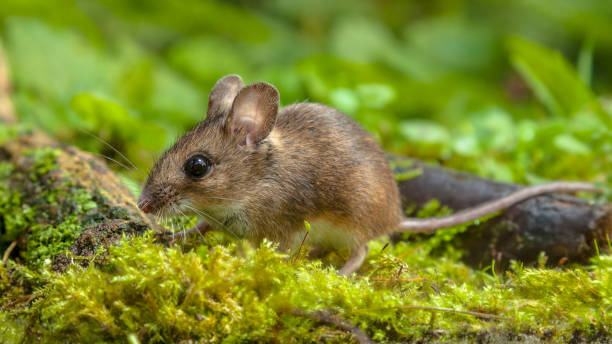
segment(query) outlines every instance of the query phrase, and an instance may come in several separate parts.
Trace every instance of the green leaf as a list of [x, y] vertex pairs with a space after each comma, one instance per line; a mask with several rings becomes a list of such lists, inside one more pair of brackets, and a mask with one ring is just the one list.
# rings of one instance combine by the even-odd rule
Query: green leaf
[[94, 95], [90, 93], [80, 93], [73, 97], [70, 103], [71, 108], [87, 123], [88, 123], [90, 128], [97, 128], [104, 125], [113, 125], [120, 122], [122, 119], [129, 122], [131, 120], [127, 110], [120, 105], [110, 100], [104, 99], [99, 96]]
[[109, 93], [112, 89], [114, 79], [118, 74], [118, 65], [114, 63], [82, 37], [72, 31], [55, 29], [40, 21], [35, 19], [14, 18], [7, 21], [7, 33], [6, 37], [7, 49], [16, 85], [24, 88], [44, 99], [67, 104], [75, 93], [84, 91]]
[[404, 138], [412, 142], [416, 142], [424, 144], [447, 144], [450, 140], [450, 134], [446, 128], [432, 121], [422, 120], [405, 120], [400, 123], [400, 131]]
[[224, 40], [204, 36], [193, 39], [182, 40], [171, 48], [167, 55], [170, 63], [184, 73], [204, 85], [211, 86], [221, 77], [228, 74], [236, 74], [244, 76], [249, 72], [250, 61], [243, 59], [246, 52], [238, 48], [235, 44], [231, 44]]
[[394, 89], [391, 86], [383, 84], [363, 84], [358, 86], [356, 90], [362, 104], [369, 107], [377, 109], [383, 108], [393, 100], [395, 99], [396, 93]]
[[135, 145], [153, 150], [161, 149], [165, 142], [165, 131], [154, 123], [147, 121], [143, 121], [133, 115], [124, 107], [118, 103], [94, 94], [84, 93], [75, 95], [70, 104], [71, 107], [87, 125], [88, 129], [98, 132], [102, 131], [106, 132], [109, 137], [118, 136], [125, 142], [130, 142]]
[[330, 91], [330, 95], [329, 96], [332, 106], [347, 114], [354, 114], [359, 108], [360, 102], [356, 92], [350, 89], [344, 88], [337, 88]]
[[579, 53], [577, 65], [579, 74], [581, 79], [586, 85], [590, 85], [592, 80], [593, 60], [594, 41], [591, 39], [587, 39], [583, 44], [581, 48]]
[[[588, 106], [602, 115], [606, 116], [602, 109], [601, 105], [588, 87], [575, 70], [559, 52], [514, 36], [507, 41], [511, 62], [527, 83], [536, 96], [544, 105], [550, 113], [558, 116], [569, 117]], [[608, 118], [605, 123], [611, 123]]]
[[570, 134], [560, 134], [555, 137], [554, 142], [555, 146], [560, 149], [566, 152], [578, 155], [586, 155], [591, 153], [590, 147], [576, 138]]

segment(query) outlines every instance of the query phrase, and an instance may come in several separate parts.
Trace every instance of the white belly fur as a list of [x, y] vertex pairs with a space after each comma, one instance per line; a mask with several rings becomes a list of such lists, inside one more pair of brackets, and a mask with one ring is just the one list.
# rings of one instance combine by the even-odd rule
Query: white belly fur
[[[357, 244], [354, 239], [354, 235], [345, 229], [334, 225], [328, 221], [318, 220], [319, 221], [309, 222], [311, 226], [311, 230], [306, 239], [305, 244], [311, 247], [315, 247], [323, 249], [353, 249]], [[306, 230], [299, 232], [294, 238], [295, 240], [295, 248], [299, 247], [306, 234]]]

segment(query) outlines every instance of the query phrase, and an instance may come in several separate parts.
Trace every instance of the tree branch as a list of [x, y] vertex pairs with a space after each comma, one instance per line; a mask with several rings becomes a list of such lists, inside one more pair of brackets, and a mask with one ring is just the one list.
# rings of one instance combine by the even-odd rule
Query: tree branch
[[350, 333], [360, 344], [370, 344], [375, 342], [367, 336], [367, 334], [361, 329], [348, 320], [336, 315], [333, 315], [326, 311], [321, 310], [313, 312], [306, 312], [298, 308], [294, 308], [287, 313], [297, 316], [309, 318], [317, 322], [333, 326]]

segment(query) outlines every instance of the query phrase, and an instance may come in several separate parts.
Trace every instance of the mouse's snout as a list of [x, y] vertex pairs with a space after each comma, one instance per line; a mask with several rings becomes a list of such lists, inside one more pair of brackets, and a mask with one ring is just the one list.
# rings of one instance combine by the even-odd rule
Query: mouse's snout
[[147, 184], [142, 191], [137, 203], [138, 208], [145, 213], [156, 213], [167, 208], [175, 202], [178, 195], [176, 191], [169, 185], [149, 185]]
[[140, 199], [138, 202], [138, 208], [145, 213], [149, 213], [153, 212], [153, 207], [152, 202], [146, 199]]
[[139, 209], [143, 212], [148, 214], [151, 213], [155, 212], [157, 206], [155, 203], [156, 197], [155, 197], [145, 188], [142, 192], [137, 202], [137, 205]]

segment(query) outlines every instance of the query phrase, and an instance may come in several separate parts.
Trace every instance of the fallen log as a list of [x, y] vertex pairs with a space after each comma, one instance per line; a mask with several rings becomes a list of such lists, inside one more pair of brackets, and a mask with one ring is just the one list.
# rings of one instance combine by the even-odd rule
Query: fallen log
[[[465, 231], [456, 235], [450, 244], [465, 251], [463, 260], [470, 265], [483, 267], [491, 264], [494, 259], [496, 266], [502, 267], [507, 265], [510, 260], [516, 260], [529, 264], [537, 262], [542, 252], [546, 254], [549, 265], [559, 265], [573, 262], [584, 263], [596, 253], [595, 241], [599, 249], [608, 247], [607, 238], [612, 231], [612, 209], [608, 203], [597, 203], [563, 194], [552, 194], [533, 198], [512, 207], [485, 222], [472, 225]], [[409, 176], [398, 182], [404, 208], [420, 208], [433, 199], [455, 211], [466, 209], [508, 194], [520, 188], [520, 185], [497, 182], [467, 173], [430, 165], [418, 160], [395, 156], [390, 159], [397, 174]], [[394, 240], [399, 240], [400, 236], [395, 234]]]

